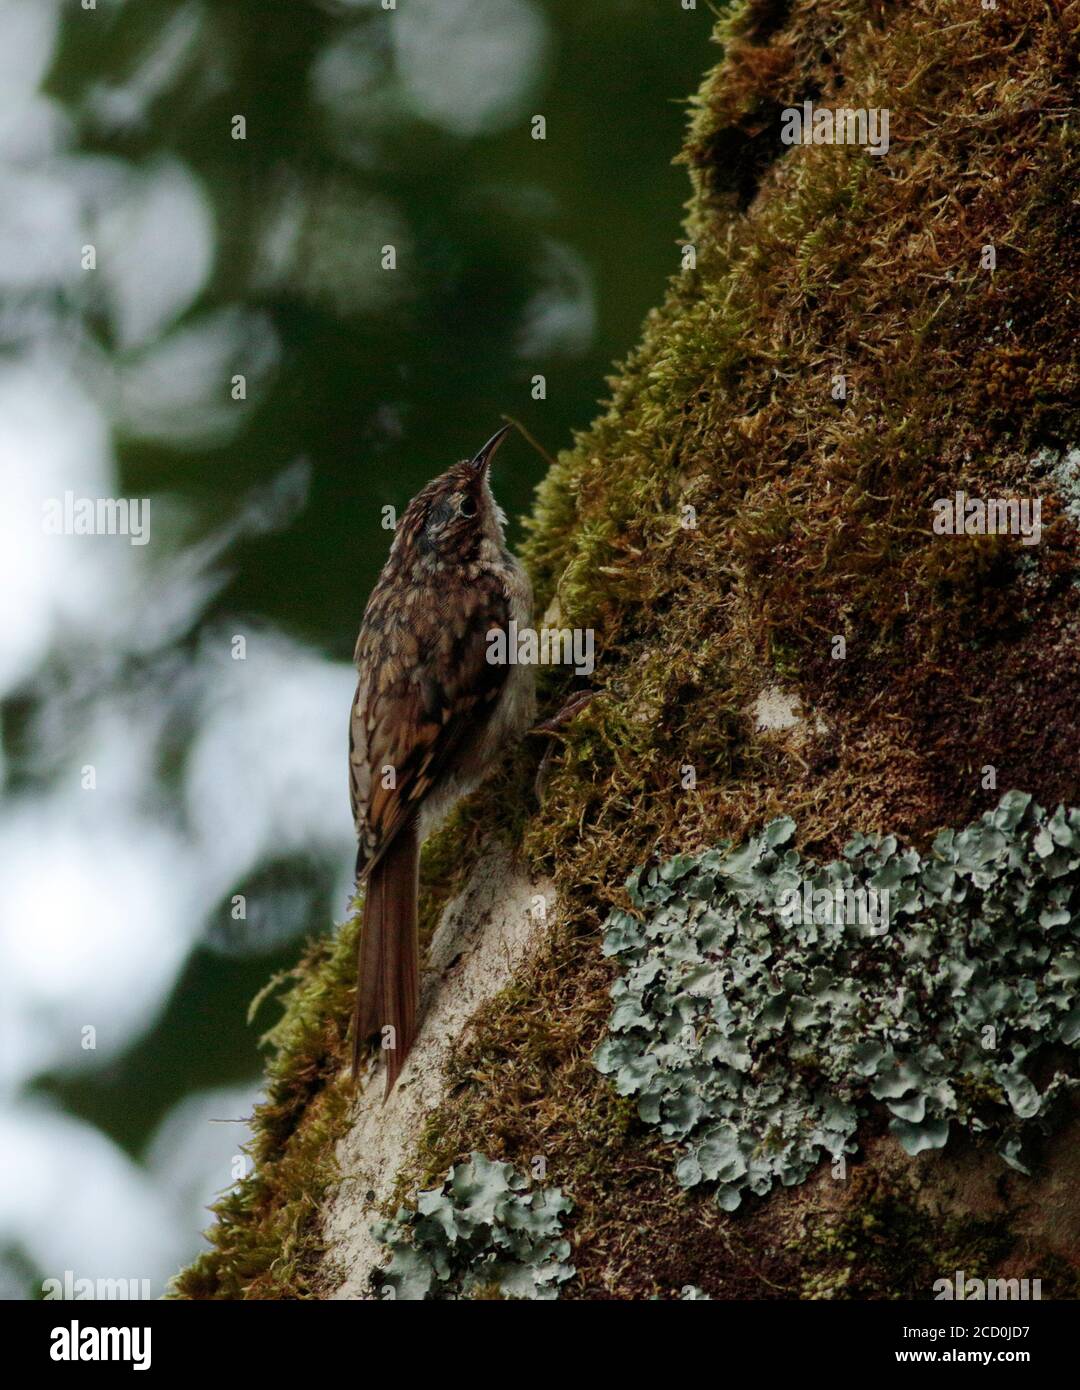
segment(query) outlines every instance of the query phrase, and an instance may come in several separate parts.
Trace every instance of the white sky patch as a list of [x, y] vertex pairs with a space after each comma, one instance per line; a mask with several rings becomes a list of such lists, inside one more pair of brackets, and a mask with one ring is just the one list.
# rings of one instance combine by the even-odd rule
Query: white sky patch
[[27, 676], [42, 661], [61, 623], [84, 632], [98, 625], [97, 614], [117, 596], [129, 546], [81, 546], [76, 542], [90, 538], [47, 535], [43, 528], [43, 500], [62, 497], [66, 488], [91, 497], [112, 495], [114, 480], [109, 436], [100, 410], [74, 379], [38, 358], [28, 357], [0, 369], [0, 591], [5, 597], [5, 617], [0, 632], [0, 694]]
[[467, 137], [499, 130], [526, 115], [526, 104], [542, 68], [548, 42], [546, 20], [532, 0], [409, 0], [397, 10], [392, 29], [398, 73], [415, 113], [455, 134]]
[[0, 290], [18, 293], [49, 289], [55, 286], [75, 287], [84, 273], [80, 267], [80, 250], [86, 240], [82, 219], [83, 202], [68, 176], [71, 161], [61, 160], [30, 169], [0, 162]]
[[[96, 792], [80, 791], [76, 783], [70, 794], [35, 799], [8, 811], [0, 822], [0, 860], [6, 867], [0, 882], [0, 940], [5, 968], [1, 994], [8, 1033], [0, 1065], [10, 1086], [51, 1067], [67, 1072], [86, 1066], [96, 1067], [123, 1051], [156, 1017], [201, 925], [192, 865], [179, 838], [133, 815], [122, 816], [94, 804]], [[88, 1024], [96, 1030], [96, 1051], [83, 1051], [80, 1031]]]
[[5, 93], [0, 99], [0, 159], [26, 164], [44, 160], [70, 143], [72, 135], [72, 122], [58, 101], [39, 94], [32, 94], [17, 102], [7, 99], [11, 94]]
[[0, 1151], [4, 1156], [4, 1180], [0, 1185], [0, 1226], [7, 1240], [21, 1247], [45, 1277], [61, 1278], [70, 1268], [76, 1277], [150, 1279], [152, 1296], [159, 1296], [190, 1245], [192, 1235], [177, 1218], [169, 1200], [145, 1172], [96, 1129], [43, 1104], [30, 1102], [0, 1110]]
[[[44, 159], [69, 139], [71, 122], [58, 102], [37, 91], [52, 61], [59, 30], [60, 0], [0, 0], [0, 161], [28, 162]], [[51, 220], [36, 221], [31, 240], [17, 244], [17, 256], [7, 255], [5, 233], [29, 219], [31, 213], [40, 210], [37, 198], [11, 203], [12, 186], [6, 171], [0, 172], [0, 277], [19, 276], [39, 261], [43, 249], [38, 239]], [[24, 169], [23, 177], [31, 182], [42, 183], [42, 176]], [[62, 198], [64, 190], [56, 186], [49, 191], [52, 198]]]
[[[189, 756], [185, 795], [190, 818], [198, 833], [198, 854], [203, 873], [220, 882], [222, 892], [267, 856], [320, 850], [341, 858], [344, 874], [356, 841], [348, 806], [346, 767], [343, 759], [348, 713], [356, 684], [351, 665], [330, 663], [269, 630], [247, 631], [246, 660], [232, 661], [225, 640], [206, 658], [210, 664], [199, 711], [199, 730]], [[347, 885], [344, 877], [338, 896], [343, 904]]]
[[184, 1252], [184, 1262], [196, 1256], [201, 1243], [198, 1234], [212, 1222], [207, 1208], [221, 1193], [235, 1185], [234, 1164], [239, 1159], [248, 1173], [252, 1161], [241, 1154], [241, 1147], [250, 1138], [249, 1120], [260, 1093], [255, 1087], [231, 1087], [199, 1092], [184, 1098], [165, 1116], [149, 1146], [146, 1163], [152, 1179], [169, 1201], [180, 1225], [190, 1233], [190, 1248]]
[[58, 35], [59, 0], [0, 0], [0, 28], [4, 41], [0, 49], [0, 100], [6, 101], [32, 94], [43, 80], [50, 64]]
[[88, 239], [97, 249], [97, 270], [82, 273], [100, 276], [106, 290], [106, 304], [121, 351], [152, 341], [195, 300], [205, 284], [212, 268], [215, 234], [211, 207], [200, 183], [186, 167], [175, 159], [161, 159], [141, 169], [125, 168], [125, 176], [117, 193], [96, 202], [88, 231]]

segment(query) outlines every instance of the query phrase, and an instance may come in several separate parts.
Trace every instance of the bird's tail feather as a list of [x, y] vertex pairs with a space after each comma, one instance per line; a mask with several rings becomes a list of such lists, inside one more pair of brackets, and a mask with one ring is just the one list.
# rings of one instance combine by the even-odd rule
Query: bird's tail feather
[[385, 1036], [387, 1068], [386, 1095], [390, 1094], [415, 1039], [419, 988], [419, 970], [417, 924], [417, 879], [419, 850], [416, 821], [402, 827], [370, 873], [367, 884], [359, 948], [358, 973], [353, 1025], [353, 1076], [357, 1078], [364, 1042], [389, 1026], [393, 1031]]

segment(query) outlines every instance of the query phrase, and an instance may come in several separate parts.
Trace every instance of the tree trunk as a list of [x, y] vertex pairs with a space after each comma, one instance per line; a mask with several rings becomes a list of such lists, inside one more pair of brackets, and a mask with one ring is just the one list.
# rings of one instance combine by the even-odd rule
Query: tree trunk
[[[1056, 0], [971, 4], [749, 0], [719, 22], [722, 57], [697, 96], [684, 155], [694, 189], [671, 290], [616, 380], [606, 412], [558, 461], [541, 487], [525, 552], [548, 623], [596, 633], [595, 698], [557, 734], [538, 804], [533, 787], [543, 742], [532, 738], [425, 849], [423, 921], [433, 927], [420, 1045], [385, 1108], [378, 1079], [354, 1100], [343, 1072], [356, 923], [299, 966], [274, 1043], [251, 1180], [221, 1203], [209, 1250], [177, 1283], [183, 1297], [371, 1296], [370, 1271], [386, 1254], [369, 1227], [477, 1152], [574, 1202], [560, 1225], [571, 1246], [563, 1297], [677, 1297], [688, 1285], [710, 1297], [930, 1297], [939, 1278], [1041, 1278], [1042, 1297], [1076, 1296], [1080, 1221], [1075, 1120], [1049, 1105], [1022, 1173], [995, 1152], [1005, 1102], [991, 1087], [940, 1147], [911, 1157], [898, 1141], [886, 1102], [867, 1096], [842, 1176], [824, 1154], [809, 1176], [721, 1210], [710, 1181], [684, 1186], [675, 1175], [685, 1144], [597, 1066], [621, 964], [603, 950], [605, 920], [630, 905], [623, 883], [634, 866], [757, 836], [774, 817], [790, 817], [803, 858], [832, 861], [856, 831], [891, 835], [929, 860], [936, 832], [973, 823], [1015, 788], [1050, 810], [1080, 802], [1075, 718], [1080, 690], [1080, 460], [1076, 397], [1077, 142], [1073, 88], [1080, 11]], [[1036, 1086], [1077, 1071], [1068, 1032], [1047, 1031], [1025, 1066]], [[1063, 938], [1080, 946], [1080, 880], [1062, 838]], [[569, 674], [550, 670], [540, 688], [549, 714], [573, 691]], [[1001, 533], [972, 500], [1026, 501]], [[806, 120], [831, 143], [786, 142]], [[960, 492], [959, 535], [945, 529]], [[1002, 1005], [999, 1028], [1019, 1026]]]

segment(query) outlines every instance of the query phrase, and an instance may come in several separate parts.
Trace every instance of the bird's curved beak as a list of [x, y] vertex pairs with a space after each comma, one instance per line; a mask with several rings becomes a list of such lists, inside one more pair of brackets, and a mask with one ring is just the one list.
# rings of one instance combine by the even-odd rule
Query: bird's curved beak
[[488, 440], [471, 461], [473, 467], [482, 473], [486, 471], [490, 464], [492, 458], [512, 427], [509, 423], [500, 429]]

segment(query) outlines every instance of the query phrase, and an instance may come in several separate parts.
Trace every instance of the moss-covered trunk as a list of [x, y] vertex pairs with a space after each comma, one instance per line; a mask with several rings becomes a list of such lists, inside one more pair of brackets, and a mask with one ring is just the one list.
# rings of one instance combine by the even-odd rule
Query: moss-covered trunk
[[[1041, 1277], [1043, 1297], [1075, 1295], [1080, 1244], [1074, 1125], [1058, 1109], [1026, 1175], [1003, 1164], [981, 1122], [953, 1128], [947, 1147], [910, 1158], [887, 1129], [888, 1109], [868, 1104], [843, 1179], [825, 1162], [805, 1180], [722, 1211], [707, 1183], [685, 1189], [675, 1175], [681, 1147], [598, 1070], [593, 1056], [607, 1033], [616, 965], [602, 950], [601, 923], [628, 903], [624, 883], [635, 864], [749, 838], [778, 815], [794, 820], [799, 853], [824, 862], [857, 831], [891, 834], [925, 855], [942, 827], [963, 828], [1015, 787], [1048, 808], [1080, 804], [1076, 719], [1080, 689], [1080, 423], [1077, 419], [1078, 150], [1076, 73], [1080, 5], [1059, 0], [906, 0], [749, 0], [719, 22], [722, 57], [697, 96], [684, 155], [694, 189], [670, 293], [617, 378], [605, 413], [559, 459], [540, 489], [526, 547], [542, 610], [597, 635], [596, 698], [566, 727], [538, 806], [532, 788], [541, 747], [526, 746], [427, 848], [423, 873], [428, 931], [494, 833], [524, 878], [554, 880], [556, 908], [536, 921], [531, 948], [448, 1048], [440, 1088], [390, 1186], [405, 1203], [475, 1151], [558, 1186], [575, 1204], [563, 1221], [575, 1271], [564, 1297], [671, 1297], [690, 1284], [712, 1297], [931, 1296], [934, 1281], [954, 1274]], [[300, 964], [274, 1044], [252, 1178], [221, 1203], [210, 1250], [178, 1283], [184, 1296], [321, 1296], [338, 1289], [350, 1257], [327, 1214], [364, 1197], [337, 1164], [351, 1120], [344, 1064], [355, 925]], [[944, 533], [936, 505], [957, 495], [1040, 503], [1040, 535]], [[858, 143], [784, 143], [805, 101], [818, 111], [888, 112], [888, 151]], [[1029, 1070], [1076, 1072], [1072, 1050], [1051, 1034]], [[1065, 867], [1065, 931], [1080, 934], [1080, 890]], [[570, 691], [569, 677], [549, 672], [542, 690], [554, 710]]]

